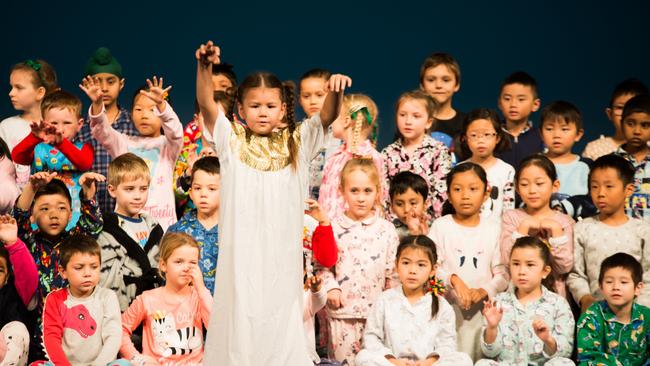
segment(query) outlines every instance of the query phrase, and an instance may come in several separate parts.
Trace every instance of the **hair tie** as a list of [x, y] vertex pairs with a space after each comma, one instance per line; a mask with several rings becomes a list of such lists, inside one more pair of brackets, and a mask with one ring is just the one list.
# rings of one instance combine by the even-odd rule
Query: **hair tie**
[[549, 252], [552, 248], [549, 240], [545, 239], [541, 239], [540, 237], [540, 241], [546, 245], [546, 246], [549, 250]]
[[433, 292], [434, 295], [439, 296], [443, 295], [446, 291], [446, 287], [444, 283], [441, 279], [438, 279], [435, 275], [430, 277], [427, 288], [427, 292]]
[[358, 113], [362, 113], [364, 116], [368, 125], [372, 125], [372, 118], [368, 109], [365, 105], [363, 107], [356, 109], [357, 108], [352, 108], [350, 112], [350, 115], [353, 120], [356, 120]]
[[24, 64], [30, 67], [35, 71], [38, 72], [41, 68], [41, 64], [37, 62], [30, 59], [28, 59]]

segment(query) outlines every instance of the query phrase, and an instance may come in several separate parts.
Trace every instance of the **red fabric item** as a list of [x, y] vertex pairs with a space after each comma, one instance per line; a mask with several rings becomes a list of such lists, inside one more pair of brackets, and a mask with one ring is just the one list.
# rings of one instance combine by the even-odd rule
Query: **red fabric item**
[[[55, 148], [65, 155], [76, 168], [78, 171], [87, 171], [91, 169], [94, 158], [94, 150], [91, 144], [87, 143], [80, 150], [66, 138], [64, 138], [59, 145], [55, 146]], [[31, 133], [12, 149], [12, 158], [15, 163], [25, 165], [32, 165], [34, 158], [34, 148], [43, 141], [37, 137], [32, 133]]]
[[12, 151], [12, 160], [17, 164], [26, 165], [30, 166], [32, 164], [34, 157], [34, 147], [43, 141], [37, 137], [33, 133], [29, 133], [21, 142], [16, 145]]
[[331, 267], [335, 265], [338, 259], [338, 248], [336, 243], [331, 225], [326, 226], [318, 225], [312, 236], [312, 248], [315, 259], [324, 267]]

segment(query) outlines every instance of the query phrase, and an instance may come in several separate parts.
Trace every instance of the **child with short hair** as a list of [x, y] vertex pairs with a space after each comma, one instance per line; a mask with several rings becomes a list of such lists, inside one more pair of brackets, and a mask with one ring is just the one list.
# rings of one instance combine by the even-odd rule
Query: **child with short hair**
[[93, 149], [91, 144], [78, 141], [72, 142], [83, 124], [81, 113], [82, 104], [78, 97], [62, 90], [58, 90], [47, 95], [41, 103], [41, 111], [44, 121], [32, 122], [31, 127], [32, 132], [15, 147], [12, 152], [12, 157], [15, 162], [21, 164], [30, 164], [33, 173], [42, 171], [57, 172], [59, 178], [68, 186], [72, 200], [72, 209], [73, 215], [66, 228], [68, 230], [72, 229], [81, 215], [80, 211], [81, 205], [78, 197], [80, 192], [79, 178], [84, 171], [88, 171], [91, 167], [93, 162]]
[[115, 362], [121, 342], [121, 323], [119, 305], [115, 293], [98, 285], [100, 273], [100, 248], [96, 240], [84, 234], [74, 234], [65, 239], [60, 246], [60, 266], [61, 276], [69, 283], [66, 287], [51, 292], [46, 298], [43, 316], [43, 344], [49, 362], [45, 365], [86, 365], [90, 363], [97, 365], [127, 365], [124, 359]]
[[518, 71], [505, 78], [501, 85], [498, 106], [504, 118], [502, 126], [510, 143], [510, 148], [498, 153], [496, 156], [517, 169], [521, 161], [529, 156], [544, 151], [544, 145], [539, 130], [534, 128], [529, 116], [540, 108], [537, 83], [533, 77], [522, 71]]
[[5, 214], [10, 213], [15, 203], [16, 199], [20, 194], [20, 189], [17, 184], [16, 179], [16, 168], [12, 160], [10, 151], [5, 141], [0, 138], [0, 186], [3, 187], [3, 193], [0, 197], [0, 214]]
[[[106, 112], [107, 120], [115, 130], [129, 136], [138, 136], [139, 134], [133, 123], [129, 110], [120, 105], [118, 99], [125, 85], [122, 66], [107, 47], [99, 47], [89, 58], [84, 69], [84, 75], [89, 76], [97, 80], [102, 92], [102, 98]], [[90, 122], [90, 116], [88, 115], [78, 135], [79, 142], [92, 144], [94, 151], [92, 170], [107, 177], [108, 171], [108, 166], [112, 159], [105, 147], [92, 136]], [[115, 202], [108, 192], [106, 182], [100, 182], [98, 186], [97, 198], [103, 214], [114, 212]]]
[[125, 311], [136, 296], [163, 283], [157, 272], [159, 244], [164, 232], [161, 226], [148, 213], [141, 211], [147, 201], [151, 179], [148, 166], [143, 159], [130, 152], [119, 156], [108, 165], [108, 191], [117, 202], [115, 212], [104, 215], [104, 228], [98, 239], [101, 249], [102, 263], [100, 284], [115, 291], [119, 301], [121, 311]]
[[621, 118], [623, 135], [627, 141], [617, 149], [616, 154], [620, 155], [633, 164], [635, 169], [634, 182], [634, 192], [628, 199], [626, 206], [626, 211], [628, 216], [636, 218], [650, 219], [650, 146], [647, 145], [650, 140], [650, 95], [644, 94], [633, 97], [626, 103]]
[[598, 282], [605, 299], [594, 304], [579, 318], [577, 329], [577, 361], [580, 366], [601, 365], [617, 365], [636, 366], [647, 365], [650, 358], [650, 308], [639, 304], [635, 300], [641, 293], [643, 286], [642, 276], [644, 271], [640, 263], [631, 255], [624, 253], [617, 253], [603, 260], [601, 265]]
[[641, 262], [644, 268], [643, 281], [645, 285], [637, 300], [642, 305], [650, 306], [650, 247], [650, 226], [640, 219], [628, 217], [625, 212], [626, 200], [634, 191], [634, 169], [631, 163], [619, 155], [610, 154], [598, 158], [592, 166], [589, 179], [591, 197], [599, 210], [599, 215], [579, 221], [574, 228], [574, 266], [566, 281], [576, 303], [580, 305], [583, 313], [595, 301], [602, 299], [598, 278], [600, 267], [604, 259], [617, 252], [626, 252]]
[[177, 222], [170, 227], [168, 232], [183, 232], [193, 237], [199, 243], [201, 260], [199, 264], [202, 271], [205, 284], [211, 294], [214, 294], [214, 285], [218, 254], [218, 232], [220, 197], [220, 166], [218, 158], [213, 156], [207, 156], [197, 160], [193, 165], [191, 175], [191, 185], [189, 193], [191, 200], [196, 208], [188, 212]]
[[617, 150], [619, 146], [626, 142], [622, 130], [621, 121], [621, 117], [625, 103], [634, 96], [642, 94], [648, 94], [648, 88], [640, 80], [631, 78], [624, 80], [616, 86], [613, 92], [608, 106], [605, 110], [605, 113], [615, 129], [615, 134], [612, 136], [606, 136], [602, 135], [596, 140], [589, 142], [586, 146], [582, 154], [583, 157], [595, 160], [601, 156], [613, 153]]
[[[199, 244], [191, 237], [184, 233], [167, 233], [161, 242], [159, 265], [161, 274], [165, 279], [165, 286], [146, 291], [137, 297], [131, 305], [122, 315], [122, 342], [120, 350], [121, 355], [131, 361], [133, 365], [141, 366], [148, 365], [203, 365], [204, 345], [203, 327], [207, 329], [212, 307], [212, 296], [204, 284], [201, 270], [198, 264], [201, 260]], [[143, 328], [142, 352], [138, 351], [131, 341], [132, 332], [141, 324]]]
[[427, 201], [429, 189], [426, 181], [419, 175], [409, 171], [403, 171], [394, 176], [390, 182], [389, 194], [390, 198], [390, 209], [395, 218], [392, 222], [396, 229], [399, 238], [401, 239], [409, 235], [417, 235], [429, 233], [429, 219], [426, 214]]

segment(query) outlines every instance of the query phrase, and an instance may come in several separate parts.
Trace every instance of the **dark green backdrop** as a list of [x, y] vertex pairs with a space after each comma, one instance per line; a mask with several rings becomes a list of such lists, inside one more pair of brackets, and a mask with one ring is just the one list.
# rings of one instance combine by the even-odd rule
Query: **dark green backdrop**
[[[586, 135], [579, 147], [600, 134], [613, 132], [603, 113], [613, 87], [622, 79], [635, 76], [650, 84], [648, 1], [584, 2], [560, 1], [454, 1], [389, 2], [351, 1], [304, 1], [300, 2], [268, 1], [257, 3], [238, 1], [127, 2], [123, 1], [82, 2], [78, 1], [10, 1], [2, 1], [0, 29], [3, 41], [0, 69], [4, 81], [1, 91], [8, 94], [8, 71], [13, 63], [29, 58], [41, 57], [55, 65], [63, 88], [83, 95], [77, 86], [85, 63], [94, 49], [103, 45], [109, 47], [124, 66], [126, 82], [122, 103], [129, 106], [133, 90], [150, 75], [162, 75], [174, 86], [172, 91], [173, 105], [184, 122], [192, 116], [195, 64], [193, 53], [199, 42], [212, 39], [221, 45], [223, 58], [234, 65], [240, 79], [248, 72], [261, 69], [274, 72], [284, 79], [296, 79], [308, 68], [323, 67], [348, 74], [354, 79], [353, 91], [368, 93], [380, 106], [380, 146], [390, 143], [394, 131], [393, 104], [400, 92], [417, 87], [419, 66], [425, 56], [434, 51], [448, 51], [458, 59], [462, 70], [463, 83], [454, 104], [464, 111], [479, 106], [495, 107], [499, 83], [508, 74], [521, 68], [538, 79], [542, 104], [555, 99], [565, 99], [577, 104], [585, 116]], [[0, 117], [15, 114], [7, 97], [0, 98]]]

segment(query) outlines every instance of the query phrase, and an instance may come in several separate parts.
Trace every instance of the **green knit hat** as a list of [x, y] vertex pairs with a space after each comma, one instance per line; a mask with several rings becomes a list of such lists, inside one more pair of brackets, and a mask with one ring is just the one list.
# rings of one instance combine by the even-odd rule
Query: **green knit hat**
[[85, 75], [94, 75], [100, 73], [107, 73], [112, 74], [116, 76], [121, 79], [122, 77], [122, 67], [118, 62], [112, 55], [109, 49], [105, 47], [99, 47], [94, 53], [86, 65], [85, 70]]

